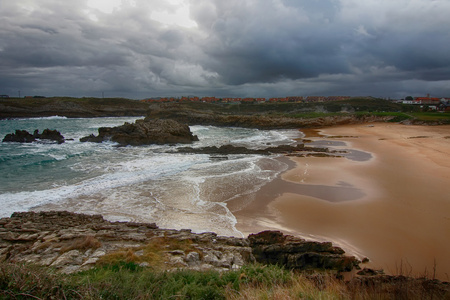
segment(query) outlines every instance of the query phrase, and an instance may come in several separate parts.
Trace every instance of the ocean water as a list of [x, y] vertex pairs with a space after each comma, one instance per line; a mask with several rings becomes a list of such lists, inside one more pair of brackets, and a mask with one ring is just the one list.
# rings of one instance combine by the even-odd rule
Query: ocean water
[[[134, 122], [137, 118], [78, 118], [50, 117], [42, 118], [0, 120], [0, 138], [19, 129], [31, 132], [48, 128], [60, 131], [67, 140], [64, 144], [38, 143], [25, 144], [0, 142], [0, 217], [9, 217], [14, 211], [63, 210], [92, 214], [102, 214], [107, 220], [120, 221], [155, 222], [159, 227], [179, 229], [188, 228], [196, 232], [213, 231], [223, 235], [242, 236], [235, 228], [236, 220], [226, 203], [236, 197], [253, 193], [287, 169], [287, 165], [274, 156], [246, 155], [231, 155], [216, 157], [204, 154], [187, 154], [167, 153], [183, 145], [155, 145], [135, 147], [118, 147], [113, 143], [80, 143], [79, 138], [91, 134], [96, 134], [99, 127], [121, 125], [125, 122]], [[293, 144], [301, 133], [295, 130], [277, 130], [263, 131], [255, 129], [233, 128], [222, 128], [210, 126], [191, 126], [191, 130], [201, 141], [193, 143], [193, 147], [229, 144], [258, 148], [281, 144]]]

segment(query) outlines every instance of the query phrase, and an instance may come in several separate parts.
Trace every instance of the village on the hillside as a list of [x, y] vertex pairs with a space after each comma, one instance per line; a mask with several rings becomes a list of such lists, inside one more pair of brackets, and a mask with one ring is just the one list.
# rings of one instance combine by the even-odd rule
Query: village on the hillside
[[[327, 102], [343, 100], [347, 100], [354, 97], [346, 96], [294, 96], [270, 98], [254, 98], [250, 97], [244, 98], [234, 97], [236, 98], [226, 97], [228, 98], [211, 97], [183, 96], [178, 98], [174, 97], [162, 97], [145, 99], [140, 101], [154, 103], [169, 102], [193, 102], [216, 103], [233, 103], [237, 104], [246, 103], [282, 103], [286, 102], [297, 103], [306, 103]], [[397, 100], [391, 99], [391, 101], [405, 104], [427, 106], [427, 109], [441, 111], [450, 111], [450, 98], [442, 97], [444, 98], [432, 97], [429, 94], [424, 97], [413, 97], [409, 96], [404, 99]], [[371, 97], [362, 97], [365, 98], [373, 98]]]
[[184, 96], [179, 98], [172, 97], [168, 98], [153, 98], [142, 100], [148, 102], [194, 102], [217, 103], [217, 102], [224, 103], [249, 103], [282, 102], [321, 102], [342, 100], [346, 100], [352, 98], [349, 96], [310, 96], [306, 97], [300, 96], [278, 97], [274, 98], [254, 98], [250, 97], [244, 98], [235, 97], [237, 98], [226, 97], [228, 98], [210, 97], [197, 97], [195, 96], [189, 97]]

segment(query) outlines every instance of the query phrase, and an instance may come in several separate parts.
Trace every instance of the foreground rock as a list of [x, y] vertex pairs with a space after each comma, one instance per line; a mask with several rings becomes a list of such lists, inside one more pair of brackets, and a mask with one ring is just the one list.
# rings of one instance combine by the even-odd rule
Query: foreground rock
[[161, 229], [152, 223], [110, 222], [105, 220], [99, 215], [86, 215], [67, 212], [28, 212], [24, 213], [15, 213], [9, 218], [0, 219], [0, 261], [35, 263], [56, 268], [62, 272], [69, 273], [88, 269], [98, 263], [107, 262], [112, 258], [132, 259], [143, 266], [161, 266], [166, 269], [187, 268], [198, 270], [227, 270], [238, 269], [244, 264], [256, 261], [266, 264], [278, 264], [295, 269], [327, 269], [339, 271], [348, 270], [358, 265], [358, 261], [353, 257], [346, 257], [342, 249], [333, 246], [329, 243], [310, 242], [290, 236], [286, 236], [279, 232], [264, 232], [245, 238], [221, 237], [213, 233], [194, 234], [189, 230], [179, 230]]
[[155, 120], [148, 118], [138, 120], [134, 123], [126, 123], [123, 125], [115, 127], [103, 127], [98, 129], [98, 136], [91, 135], [80, 139], [81, 142], [93, 142], [100, 143], [104, 141], [111, 141], [119, 143], [122, 146], [130, 145], [134, 146], [156, 144], [173, 144], [180, 143], [187, 144], [198, 140], [197, 136], [193, 135], [188, 126], [173, 120]]
[[44, 141], [57, 142], [55, 143], [61, 144], [65, 142], [65, 138], [61, 133], [56, 130], [45, 129], [40, 135], [39, 130], [35, 130], [33, 134], [31, 134], [25, 130], [16, 130], [15, 133], [7, 134], [2, 141], [5, 142], [31, 143], [39, 140]]
[[278, 231], [265, 231], [260, 233], [250, 235], [248, 238], [256, 260], [264, 264], [273, 264], [282, 265], [289, 269], [303, 270], [306, 269], [321, 269], [336, 270], [340, 272], [346, 271], [350, 271], [354, 268], [358, 267], [360, 262], [354, 257], [343, 256], [344, 252], [340, 247], [335, 247], [329, 242], [315, 242], [307, 241], [291, 236], [287, 236]]

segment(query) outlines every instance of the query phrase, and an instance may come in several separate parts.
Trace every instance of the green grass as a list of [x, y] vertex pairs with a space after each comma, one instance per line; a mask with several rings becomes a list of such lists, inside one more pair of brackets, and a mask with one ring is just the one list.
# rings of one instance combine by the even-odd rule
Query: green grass
[[363, 112], [359, 112], [355, 113], [355, 115], [360, 117], [367, 116], [372, 116], [387, 117], [391, 117], [393, 118], [389, 121], [391, 122], [399, 122], [403, 121], [407, 119], [411, 119], [412, 117], [410, 114], [401, 112], [369, 112], [365, 111]]
[[50, 97], [46, 98], [18, 98], [0, 99], [0, 103], [7, 106], [18, 107], [39, 107], [50, 104], [54, 105], [60, 103], [73, 103], [77, 104], [81, 106], [102, 106], [108, 107], [113, 106], [138, 107], [147, 107], [148, 105], [139, 101], [129, 99], [121, 98], [101, 98], [87, 97], [83, 98], [61, 97]]
[[408, 119], [425, 122], [439, 122], [445, 124], [450, 124], [450, 113], [432, 112], [370, 112], [364, 111], [366, 112], [357, 112], [356, 115], [359, 116], [368, 116], [372, 115], [377, 116], [389, 116], [393, 117], [389, 122], [400, 122]]
[[173, 272], [165, 272], [142, 268], [135, 263], [122, 263], [106, 266], [77, 274], [72, 276], [72, 282], [83, 287], [89, 287], [87, 290], [92, 292], [104, 299], [167, 299], [171, 297], [178, 299], [226, 299], [225, 294], [234, 295], [238, 294], [242, 287], [257, 287], [273, 285], [290, 285], [294, 279], [294, 273], [275, 266], [250, 265], [244, 266], [241, 270], [228, 272], [206, 271], [202, 272], [187, 270], [181, 270]]
[[432, 112], [413, 112], [409, 114], [415, 118], [415, 119], [423, 121], [430, 121], [434, 122], [435, 121], [443, 121], [449, 123], [450, 123], [450, 113]]
[[226, 272], [181, 270], [175, 271], [164, 271], [152, 268], [144, 268], [133, 262], [120, 261], [113, 264], [98, 266], [90, 270], [70, 275], [60, 274], [49, 268], [24, 264], [0, 263], [0, 299], [433, 299], [443, 299], [449, 296], [449, 292], [427, 288], [422, 282], [407, 279], [394, 281], [357, 281], [349, 284], [328, 273], [298, 273], [278, 267], [255, 264], [246, 265], [239, 270]]
[[155, 270], [151, 268], [143, 268], [133, 262], [120, 262], [110, 265], [105, 265], [86, 271], [71, 275], [57, 274], [52, 269], [24, 264], [14, 264], [0, 263], [0, 299], [47, 299], [51, 298], [60, 299], [173, 299], [226, 299], [226, 294], [231, 295], [238, 294], [242, 286], [248, 287], [253, 286], [258, 287], [272, 285], [287, 285], [293, 281], [293, 273], [275, 266], [248, 265], [237, 271], [226, 272], [208, 271], [203, 272], [187, 270], [183, 270], [168, 272]]

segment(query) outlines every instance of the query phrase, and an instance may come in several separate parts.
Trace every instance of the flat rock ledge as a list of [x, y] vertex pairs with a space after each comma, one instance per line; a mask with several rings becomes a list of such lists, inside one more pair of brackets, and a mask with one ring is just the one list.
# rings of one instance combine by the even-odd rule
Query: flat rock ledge
[[78, 214], [64, 211], [53, 212], [27, 212], [15, 213], [9, 218], [0, 218], [0, 261], [11, 262], [28, 262], [52, 267], [64, 273], [70, 273], [86, 270], [113, 257], [131, 258], [144, 267], [153, 267], [156, 262], [150, 259], [155, 251], [160, 254], [158, 262], [165, 270], [185, 268], [197, 270], [229, 270], [238, 269], [246, 263], [257, 262], [265, 264], [279, 264], [291, 269], [325, 269], [339, 271], [348, 271], [359, 267], [359, 261], [354, 257], [345, 256], [343, 250], [328, 243], [311, 242], [275, 231], [266, 231], [251, 235], [247, 238], [223, 237], [213, 233], [193, 233], [189, 230], [160, 229], [153, 223], [113, 222], [104, 220], [102, 216]]

